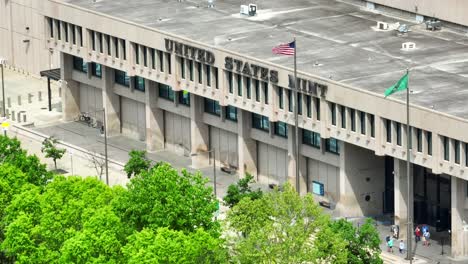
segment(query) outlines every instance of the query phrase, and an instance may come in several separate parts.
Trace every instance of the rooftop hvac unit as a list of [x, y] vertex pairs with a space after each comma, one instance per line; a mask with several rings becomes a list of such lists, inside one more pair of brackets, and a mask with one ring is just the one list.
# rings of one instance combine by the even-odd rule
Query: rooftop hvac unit
[[377, 28], [380, 30], [388, 30], [389, 28], [389, 27], [388, 23], [378, 21], [377, 24]]
[[249, 7], [246, 5], [241, 5], [240, 10], [240, 14], [243, 15], [249, 15]]
[[255, 16], [257, 11], [257, 5], [255, 4], [250, 4], [248, 5], [241, 5], [240, 10], [240, 14], [242, 15]]

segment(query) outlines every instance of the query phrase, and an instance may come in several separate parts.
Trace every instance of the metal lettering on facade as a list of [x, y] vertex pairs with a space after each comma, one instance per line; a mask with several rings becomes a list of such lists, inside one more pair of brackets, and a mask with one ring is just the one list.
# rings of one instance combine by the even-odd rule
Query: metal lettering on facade
[[235, 71], [243, 75], [251, 77], [260, 79], [267, 82], [278, 83], [278, 71], [269, 69], [258, 65], [253, 64], [229, 57], [225, 57], [225, 70]]
[[289, 80], [288, 88], [295, 89], [297, 86], [297, 90], [304, 93], [315, 96], [325, 97], [327, 92], [327, 86], [322, 84], [317, 83], [313, 81], [300, 78], [297, 78], [297, 85], [294, 85], [294, 76], [290, 74], [289, 76], [288, 74]]
[[205, 63], [212, 65], [215, 61], [215, 57], [213, 52], [198, 48], [178, 42], [169, 39], [165, 39], [165, 45], [166, 51], [171, 53], [173, 52], [178, 55], [181, 56], [189, 58], [200, 62]]

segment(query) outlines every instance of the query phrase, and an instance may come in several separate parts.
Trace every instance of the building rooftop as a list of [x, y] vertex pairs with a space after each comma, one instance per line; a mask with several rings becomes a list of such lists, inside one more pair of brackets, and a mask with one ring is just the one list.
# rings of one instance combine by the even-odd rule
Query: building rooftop
[[[95, 3], [90, 0], [61, 0], [66, 2], [122, 19], [219, 47], [259, 59], [292, 68], [293, 58], [271, 54], [271, 47], [297, 38], [298, 60], [298, 70], [371, 91], [382, 95], [387, 87], [392, 85], [403, 75], [406, 68], [411, 68], [410, 87], [413, 91], [412, 102], [417, 105], [466, 119], [468, 118], [468, 36], [456, 33], [444, 28], [438, 31], [427, 31], [424, 24], [419, 24], [365, 10], [359, 7], [333, 0], [252, 0], [258, 7], [257, 15], [253, 17], [239, 15], [240, 4], [249, 4], [244, 0], [215, 0], [215, 8], [207, 8], [207, 0], [181, 0], [100, 0]], [[377, 21], [410, 25], [410, 32], [399, 37], [395, 30], [382, 31], [376, 29]], [[402, 50], [403, 42], [415, 42], [416, 49], [409, 51]], [[393, 96], [398, 99], [405, 100], [405, 93], [400, 93]]]

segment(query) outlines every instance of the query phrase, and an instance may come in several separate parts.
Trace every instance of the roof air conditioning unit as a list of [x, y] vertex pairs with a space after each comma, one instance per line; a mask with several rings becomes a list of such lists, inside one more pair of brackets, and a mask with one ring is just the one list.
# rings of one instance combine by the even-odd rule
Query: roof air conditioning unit
[[248, 9], [249, 7], [249, 16], [255, 16], [257, 11], [257, 5], [255, 4], [249, 4]]
[[377, 28], [380, 30], [388, 30], [389, 28], [389, 27], [388, 23], [378, 21], [377, 24]]
[[246, 5], [241, 5], [240, 8], [240, 14], [243, 15], [249, 15], [249, 7]]

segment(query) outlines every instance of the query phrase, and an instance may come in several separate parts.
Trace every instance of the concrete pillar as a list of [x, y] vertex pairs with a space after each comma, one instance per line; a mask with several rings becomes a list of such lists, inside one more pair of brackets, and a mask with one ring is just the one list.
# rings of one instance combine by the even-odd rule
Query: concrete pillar
[[238, 141], [239, 163], [239, 173], [240, 177], [244, 177], [247, 172], [255, 177], [257, 176], [257, 142], [250, 137], [250, 132], [252, 128], [251, 113], [242, 109], [238, 109]]
[[62, 65], [61, 70], [62, 81], [60, 86], [63, 91], [62, 101], [63, 121], [71, 121], [78, 117], [80, 113], [80, 102], [79, 85], [76, 81], [72, 80], [72, 73], [73, 65], [72, 56], [62, 52], [60, 53], [61, 65]]
[[350, 144], [344, 142], [340, 142], [340, 161], [339, 184], [339, 200], [336, 208], [341, 215], [347, 217], [359, 217], [373, 215], [378, 215], [382, 214], [383, 208], [383, 193], [385, 189], [385, 160], [383, 157], [375, 156], [373, 152], [369, 150]]
[[191, 149], [191, 153], [195, 154], [195, 153], [199, 154], [192, 157], [192, 168], [198, 168], [205, 167], [209, 165], [209, 155], [201, 153], [208, 151], [209, 141], [209, 126], [203, 122], [204, 104], [203, 97], [198, 96], [194, 94], [190, 94], [191, 110]]
[[441, 166], [442, 161], [443, 163], [444, 155], [442, 138], [439, 134], [433, 133], [432, 134], [432, 147], [433, 167], [432, 171], [434, 174], [438, 174], [442, 173]]
[[[295, 133], [295, 126], [291, 125], [288, 125], [288, 136], [287, 140], [288, 144], [288, 181], [292, 186], [296, 187], [296, 163], [299, 159], [299, 190], [301, 194], [305, 194], [307, 191], [306, 170], [306, 166], [304, 166], [306, 161], [301, 155], [297, 156], [296, 148]], [[300, 154], [302, 142], [301, 131], [299, 127], [299, 152]]]
[[146, 92], [146, 141], [147, 151], [151, 152], [164, 149], [164, 111], [157, 107], [156, 103], [158, 94], [157, 89], [158, 88], [156, 83], [149, 80], [145, 80]]
[[[407, 187], [408, 188], [407, 168], [407, 164], [405, 160], [395, 159], [394, 160], [394, 215], [394, 220], [396, 225], [399, 225], [400, 229], [400, 239], [406, 239], [406, 234], [408, 219], [408, 213], [407, 215], [408, 206], [413, 202], [413, 196], [408, 197]], [[409, 180], [411, 180], [411, 186], [413, 186], [413, 177]], [[411, 196], [413, 193], [411, 191]]]
[[106, 110], [106, 119], [107, 125], [106, 129], [107, 129], [108, 136], [112, 136], [119, 135], [121, 126], [120, 113], [120, 104], [119, 95], [115, 94], [113, 90], [114, 82], [114, 71], [111, 67], [102, 66], [102, 71], [103, 93], [103, 105]]
[[329, 127], [331, 124], [331, 111], [330, 104], [324, 99], [326, 98], [320, 98], [320, 110], [321, 114], [320, 119], [320, 134], [322, 138], [329, 138], [330, 136], [330, 131]]
[[466, 195], [466, 181], [462, 179], [451, 176], [451, 181], [451, 246], [451, 254], [453, 258], [458, 259], [468, 260], [468, 231], [465, 231], [465, 227], [467, 227], [466, 220], [465, 207]]

